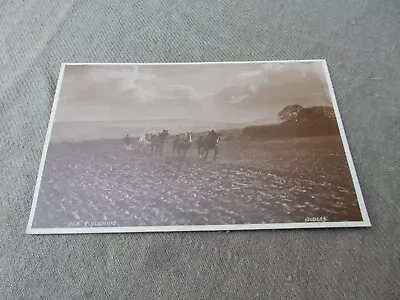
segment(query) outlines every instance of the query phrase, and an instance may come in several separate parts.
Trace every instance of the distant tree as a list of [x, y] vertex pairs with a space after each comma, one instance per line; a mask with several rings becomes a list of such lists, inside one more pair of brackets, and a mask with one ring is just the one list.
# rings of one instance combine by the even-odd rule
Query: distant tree
[[281, 121], [296, 121], [298, 120], [298, 116], [300, 111], [303, 110], [303, 107], [299, 105], [295, 104], [296, 105], [289, 105], [282, 109], [278, 114], [278, 116]]
[[290, 105], [281, 110], [278, 115], [279, 119], [283, 122], [279, 124], [269, 125], [258, 125], [248, 126], [243, 129], [242, 134], [250, 138], [267, 137], [276, 137], [280, 138], [284, 137], [305, 136], [318, 136], [338, 134], [338, 129], [333, 108], [326, 106], [304, 108], [299, 105]]
[[309, 122], [313, 123], [335, 121], [335, 116], [334, 111], [332, 107], [325, 107], [327, 106], [305, 108], [299, 105], [288, 105], [278, 113], [278, 116], [281, 121], [288, 122]]
[[319, 107], [314, 107], [310, 108], [310, 109], [319, 114], [324, 116], [329, 119], [334, 120], [336, 120], [335, 115], [334, 109], [331, 107], [325, 106], [321, 106]]
[[333, 109], [329, 107], [313, 107], [309, 108], [305, 108], [298, 112], [297, 121], [300, 122], [304, 122], [312, 124], [335, 124], [335, 120], [334, 113]]

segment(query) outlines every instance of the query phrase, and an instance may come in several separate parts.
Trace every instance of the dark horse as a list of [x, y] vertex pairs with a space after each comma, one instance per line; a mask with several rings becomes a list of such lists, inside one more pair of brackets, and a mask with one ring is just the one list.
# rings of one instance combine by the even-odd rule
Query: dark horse
[[179, 156], [181, 156], [186, 157], [188, 152], [190, 148], [192, 143], [192, 139], [193, 133], [191, 132], [186, 132], [183, 139], [180, 139], [179, 135], [176, 136], [173, 142], [173, 151], [174, 155], [175, 153]]
[[214, 160], [216, 160], [218, 155], [218, 149], [220, 141], [220, 136], [222, 135], [217, 133], [213, 130], [210, 130], [206, 136], [202, 136], [198, 138], [197, 143], [198, 152], [199, 156], [205, 160], [207, 159], [210, 150], [214, 150]]
[[164, 144], [168, 135], [169, 135], [168, 130], [163, 130], [163, 131], [157, 134], [152, 134], [150, 139], [151, 143], [151, 154], [153, 155], [157, 155], [162, 156]]

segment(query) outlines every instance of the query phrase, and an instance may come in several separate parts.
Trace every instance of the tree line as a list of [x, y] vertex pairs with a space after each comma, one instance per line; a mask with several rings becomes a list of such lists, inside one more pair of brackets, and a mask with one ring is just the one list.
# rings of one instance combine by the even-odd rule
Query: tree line
[[284, 108], [278, 113], [278, 117], [281, 122], [279, 124], [271, 125], [257, 125], [245, 127], [242, 132], [244, 136], [255, 137], [286, 137], [309, 136], [315, 136], [334, 135], [339, 134], [339, 132], [334, 111], [332, 107], [324, 106], [313, 107], [305, 108], [297, 104], [295, 105], [289, 105]]

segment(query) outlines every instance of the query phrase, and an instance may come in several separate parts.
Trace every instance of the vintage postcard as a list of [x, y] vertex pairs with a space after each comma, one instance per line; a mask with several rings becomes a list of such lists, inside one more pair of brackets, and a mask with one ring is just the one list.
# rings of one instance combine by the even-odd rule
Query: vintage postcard
[[237, 230], [338, 227], [369, 227], [370, 223], [346, 138], [325, 60], [292, 61], [152, 64], [64, 64], [61, 70], [39, 170], [27, 232], [33, 234]]

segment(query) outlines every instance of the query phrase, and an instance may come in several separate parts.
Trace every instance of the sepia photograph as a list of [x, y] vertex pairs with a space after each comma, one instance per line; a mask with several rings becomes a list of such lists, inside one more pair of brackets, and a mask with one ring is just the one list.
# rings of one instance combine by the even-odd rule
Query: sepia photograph
[[299, 61], [141, 64], [64, 64], [61, 69], [38, 174], [27, 233], [34, 234], [190, 231], [238, 230], [345, 227], [367, 227], [371, 225], [364, 202], [325, 60]]

